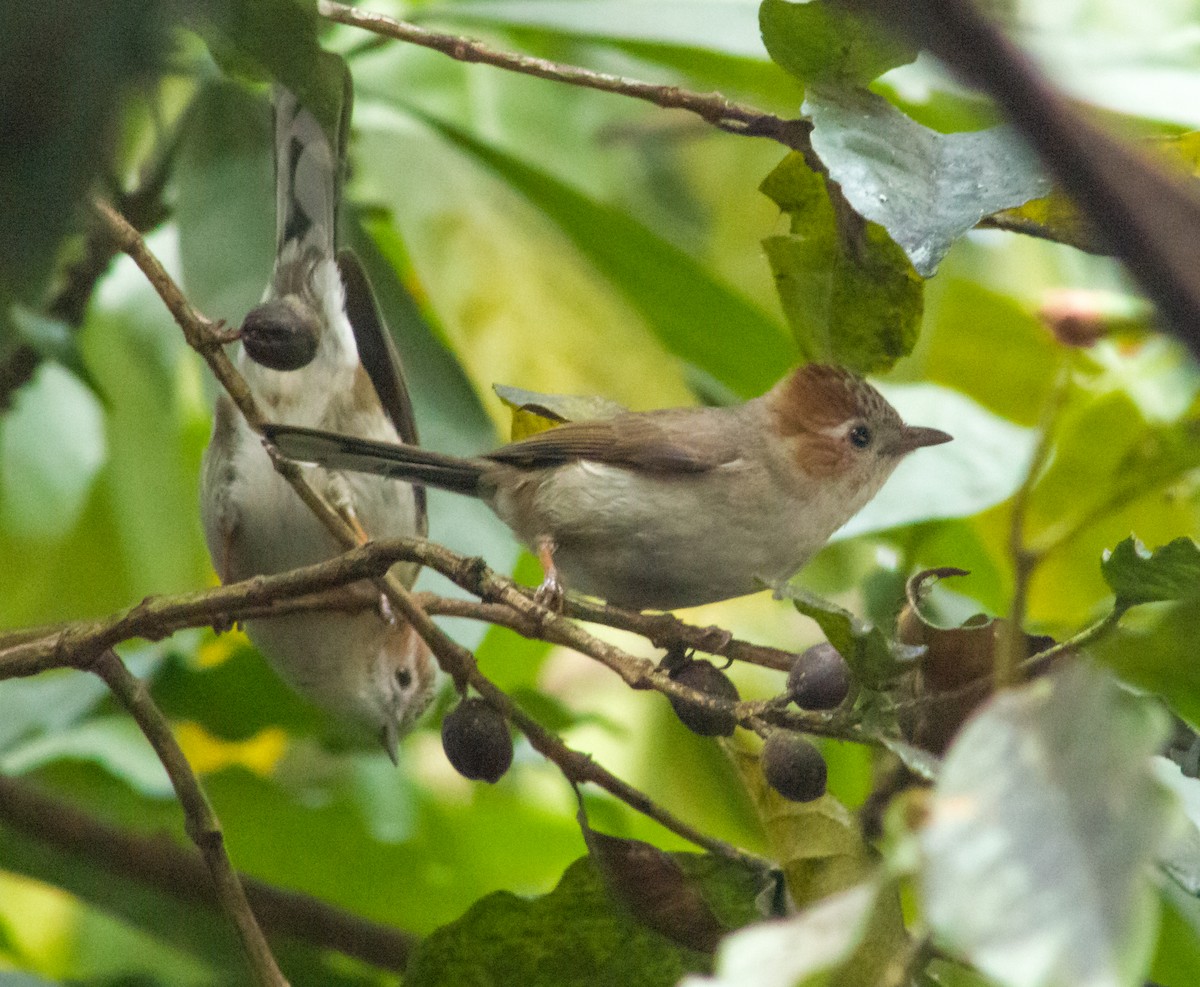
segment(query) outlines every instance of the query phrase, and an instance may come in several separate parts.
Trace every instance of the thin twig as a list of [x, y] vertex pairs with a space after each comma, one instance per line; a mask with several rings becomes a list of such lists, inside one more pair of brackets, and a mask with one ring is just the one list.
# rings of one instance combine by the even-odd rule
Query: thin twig
[[1043, 556], [1029, 549], [1025, 539], [1025, 523], [1034, 488], [1040, 479], [1053, 449], [1055, 425], [1067, 396], [1070, 379], [1070, 364], [1064, 360], [1042, 412], [1037, 443], [1022, 482], [1014, 496], [1009, 529], [1009, 550], [1013, 567], [1014, 587], [1008, 622], [1002, 628], [995, 652], [994, 679], [997, 690], [1018, 682], [1022, 664], [1026, 660], [1024, 626], [1029, 586], [1033, 575]]
[[[148, 886], [185, 902], [197, 902], [220, 911], [203, 858], [165, 835], [145, 836], [114, 827], [60, 799], [53, 798], [26, 781], [0, 776], [0, 823], [64, 854], [78, 855], [115, 876]], [[247, 897], [266, 931], [273, 936], [285, 935], [317, 947], [334, 950], [385, 969], [403, 972], [415, 941], [412, 935], [361, 917], [310, 896], [239, 875]], [[119, 887], [107, 893], [120, 894]]]
[[329, 20], [363, 29], [378, 35], [433, 49], [461, 62], [486, 64], [539, 78], [643, 100], [663, 108], [683, 110], [695, 114], [713, 126], [730, 133], [768, 138], [806, 154], [811, 151], [810, 137], [811, 125], [807, 120], [782, 118], [732, 101], [718, 93], [701, 94], [674, 86], [658, 85], [529, 56], [499, 50], [479, 41], [451, 34], [436, 32], [368, 10], [327, 0], [318, 0], [318, 12]]
[[143, 683], [131, 674], [114, 651], [108, 649], [86, 668], [99, 676], [133, 718], [154, 749], [169, 778], [184, 812], [186, 832], [201, 852], [212, 880], [216, 896], [225, 912], [232, 920], [257, 983], [263, 987], [286, 987], [287, 983], [259, 926], [226, 850], [220, 824], [201, 786], [173, 735], [168, 721], [152, 700]]

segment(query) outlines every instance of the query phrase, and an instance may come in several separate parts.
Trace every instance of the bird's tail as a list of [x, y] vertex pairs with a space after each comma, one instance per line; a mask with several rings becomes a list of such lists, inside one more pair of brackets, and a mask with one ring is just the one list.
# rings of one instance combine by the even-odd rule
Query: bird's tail
[[286, 425], [268, 425], [264, 427], [264, 435], [285, 457], [302, 462], [314, 463], [330, 469], [369, 473], [479, 497], [479, 483], [484, 467], [484, 462], [436, 453], [416, 446], [381, 442], [330, 432]]
[[334, 258], [338, 202], [340, 197], [343, 148], [337, 146], [315, 115], [287, 88], [277, 85], [274, 94], [277, 240], [277, 264], [286, 259]]

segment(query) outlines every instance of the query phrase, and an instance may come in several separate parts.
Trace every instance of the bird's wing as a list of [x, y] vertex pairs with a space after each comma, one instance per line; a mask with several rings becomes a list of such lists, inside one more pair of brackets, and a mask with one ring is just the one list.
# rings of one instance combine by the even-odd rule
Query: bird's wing
[[610, 419], [567, 423], [503, 447], [487, 455], [489, 459], [527, 468], [558, 465], [572, 460], [587, 460], [654, 472], [704, 472], [739, 458], [741, 450], [721, 418], [716, 423], [696, 414], [699, 409], [673, 409], [659, 412], [623, 414]]
[[352, 251], [344, 250], [337, 255], [337, 263], [345, 291], [345, 309], [351, 325], [360, 360], [368, 375], [385, 412], [404, 443], [412, 445], [419, 444], [417, 425], [400, 355], [381, 315], [372, 287], [360, 260]]

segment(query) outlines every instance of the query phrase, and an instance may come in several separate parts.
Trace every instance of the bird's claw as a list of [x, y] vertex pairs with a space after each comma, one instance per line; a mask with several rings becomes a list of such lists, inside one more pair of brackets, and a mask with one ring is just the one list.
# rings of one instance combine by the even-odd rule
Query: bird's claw
[[534, 598], [537, 603], [557, 614], [562, 614], [565, 609], [565, 588], [555, 574], [547, 574], [543, 581], [535, 592]]

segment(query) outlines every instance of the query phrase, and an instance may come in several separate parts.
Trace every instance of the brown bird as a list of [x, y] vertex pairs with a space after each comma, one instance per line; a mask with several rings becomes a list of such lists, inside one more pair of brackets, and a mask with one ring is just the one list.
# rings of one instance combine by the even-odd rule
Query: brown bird
[[841, 368], [812, 364], [793, 371], [766, 394], [738, 406], [683, 408], [624, 413], [605, 420], [567, 423], [478, 457], [463, 459], [421, 449], [304, 428], [272, 426], [265, 433], [286, 457], [331, 469], [366, 472], [480, 497], [541, 559], [548, 575], [542, 589], [557, 593], [559, 575], [569, 587], [625, 607], [670, 610], [739, 596], [788, 579], [824, 545], [830, 535], [871, 499], [904, 456], [916, 449], [952, 440], [944, 431], [906, 425], [885, 398], [865, 380]]

